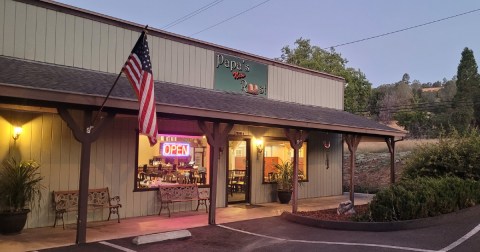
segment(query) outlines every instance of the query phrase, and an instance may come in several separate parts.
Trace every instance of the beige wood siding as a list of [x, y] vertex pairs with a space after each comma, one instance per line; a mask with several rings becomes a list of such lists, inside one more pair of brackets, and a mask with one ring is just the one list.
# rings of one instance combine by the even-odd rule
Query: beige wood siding
[[[40, 172], [44, 179], [42, 183], [45, 187], [42, 191], [43, 197], [39, 208], [34, 209], [28, 217], [26, 228], [52, 226], [54, 221], [54, 213], [52, 207], [52, 192], [60, 190], [78, 190], [81, 146], [74, 138], [71, 131], [66, 124], [56, 113], [17, 112], [9, 110], [0, 109], [0, 128], [5, 130], [0, 131], [0, 137], [7, 141], [0, 141], [0, 161], [12, 155], [21, 160], [28, 160], [33, 159], [41, 164]], [[137, 117], [117, 116], [111, 128], [103, 132], [98, 140], [92, 144], [90, 165], [89, 188], [96, 188], [109, 187], [111, 196], [120, 196], [123, 207], [119, 210], [121, 218], [158, 214], [159, 208], [156, 191], [134, 192], [134, 172], [137, 135], [135, 130], [137, 123]], [[221, 165], [219, 176], [218, 206], [225, 206], [223, 198], [226, 194], [221, 190], [225, 189], [225, 155], [219, 161]], [[174, 212], [183, 211], [193, 211], [196, 207], [196, 202], [188, 202], [184, 203], [177, 203], [170, 209]], [[88, 212], [88, 221], [107, 220], [108, 210]], [[13, 125], [22, 125], [23, 133], [15, 143], [12, 137]], [[76, 212], [65, 214], [65, 223], [76, 223]], [[196, 129], [196, 121], [188, 121], [186, 129]], [[176, 128], [174, 124], [170, 124], [171, 130]], [[199, 211], [205, 211], [202, 205]], [[209, 190], [207, 187], [200, 190]]]
[[[29, 216], [27, 228], [40, 227], [53, 225], [54, 217], [51, 201], [51, 192], [58, 190], [77, 190], [79, 181], [80, 153], [81, 145], [74, 138], [71, 131], [56, 113], [17, 112], [0, 109], [0, 128], [5, 129], [0, 132], [0, 138], [8, 141], [0, 141], [0, 160], [12, 155], [24, 160], [35, 159], [41, 164], [41, 175], [45, 177], [43, 195], [40, 208], [34, 210]], [[137, 122], [136, 117], [117, 116], [111, 128], [104, 131], [99, 139], [92, 144], [90, 167], [89, 188], [109, 187], [112, 196], [119, 195], [123, 206], [120, 211], [121, 218], [139, 216], [153, 215], [158, 213], [159, 207], [156, 192], [133, 192], [134, 188], [135, 147], [137, 139], [135, 129]], [[308, 181], [300, 186], [299, 198], [308, 198], [341, 194], [342, 152], [341, 135], [312, 132], [309, 137], [308, 152]], [[251, 203], [256, 204], [276, 201], [275, 184], [262, 184], [263, 174], [263, 157], [256, 158], [257, 153], [254, 141], [255, 137], [271, 136], [284, 137], [282, 129], [237, 125], [231, 132], [241, 131], [245, 133], [245, 137], [252, 139], [250, 148], [252, 176], [251, 195]], [[226, 206], [226, 151], [219, 159], [217, 202], [217, 208]], [[169, 119], [163, 125], [161, 131], [184, 133], [184, 134], [198, 132], [198, 128], [195, 121], [179, 121], [183, 126], [184, 132], [178, 132], [178, 124]], [[194, 201], [182, 204], [175, 204], [172, 211], [192, 211], [196, 206]], [[88, 214], [88, 221], [105, 220], [107, 216], [107, 211], [95, 211]], [[332, 142], [329, 154], [330, 166], [327, 170], [325, 164], [326, 152], [322, 142], [328, 139]], [[22, 125], [23, 133], [15, 143], [12, 137], [14, 124]], [[66, 223], [75, 223], [76, 213], [70, 213], [66, 216]]]
[[268, 98], [278, 100], [325, 107], [343, 110], [343, 82], [306, 73], [299, 72], [284, 68], [270, 65], [268, 68]]
[[0, 55], [3, 55], [4, 36], [4, 24], [6, 8], [5, 4], [5, 0], [0, 0]]
[[[10, 56], [51, 63], [114, 73], [118, 73], [140, 34], [131, 30], [69, 14], [10, 0], [0, 0], [0, 34], [0, 55]], [[154, 79], [163, 81], [213, 89], [214, 77], [214, 51], [160, 37], [149, 35], [149, 44], [151, 51]], [[304, 104], [314, 105], [338, 109], [343, 109], [343, 82], [277, 66], [268, 65], [268, 98]]]
[[[10, 0], [0, 0], [0, 55], [113, 73], [118, 73], [140, 34], [135, 31], [69, 14]], [[15, 112], [0, 109], [0, 130], [0, 137], [9, 141], [0, 141], [0, 160], [9, 155], [18, 155], [23, 159], [34, 159], [39, 161], [46, 186], [40, 208], [31, 212], [27, 224], [27, 228], [53, 225], [54, 216], [51, 203], [51, 192], [55, 190], [73, 190], [78, 188], [80, 157], [80, 145], [73, 137], [71, 131], [56, 113]], [[117, 116], [111, 129], [104, 132], [92, 146], [91, 159], [90, 188], [109, 187], [112, 195], [119, 195], [123, 206], [120, 212], [122, 218], [155, 214], [158, 210], [156, 192], [134, 192], [135, 145], [137, 137], [135, 132], [137, 117]], [[196, 46], [150, 35], [149, 40], [154, 76], [157, 80], [213, 89], [214, 75], [214, 51]], [[343, 109], [343, 82], [278, 66], [268, 65], [268, 98], [273, 99], [339, 109]], [[309, 137], [308, 160], [309, 182], [303, 184], [300, 191], [301, 198], [341, 194], [341, 162], [342, 148], [340, 135], [331, 134], [330, 169], [325, 168], [325, 151], [321, 142], [328, 136], [323, 133], [315, 132]], [[251, 141], [251, 163], [252, 173], [251, 202], [255, 204], [276, 201], [275, 185], [262, 183], [263, 175], [263, 158], [256, 159], [256, 145]], [[236, 125], [232, 131], [244, 131], [246, 137], [276, 136], [284, 137], [282, 129]], [[226, 151], [219, 159], [217, 206], [226, 206]], [[11, 137], [13, 123], [21, 123], [25, 132], [15, 143]], [[196, 122], [189, 121], [182, 127], [186, 134], [199, 131]], [[161, 131], [180, 133], [176, 124], [161, 124]], [[106, 219], [106, 211], [89, 213], [89, 220]], [[191, 210], [195, 203], [175, 204], [174, 211]], [[68, 213], [66, 223], [75, 223], [76, 213]]]
[[[304, 182], [300, 187], [299, 194], [299, 198], [309, 198], [342, 194], [342, 139], [340, 134], [328, 134], [320, 132], [311, 132], [308, 139], [307, 159], [308, 173], [308, 182]], [[257, 127], [241, 125], [235, 125], [231, 132], [233, 135], [237, 130], [245, 133], [246, 137], [252, 137], [251, 146], [250, 145], [252, 183], [251, 188], [251, 203], [256, 204], [270, 202], [274, 202], [277, 200], [276, 189], [276, 185], [272, 184], [263, 184], [263, 155], [257, 160], [257, 152], [254, 140], [257, 137], [285, 137], [284, 133], [282, 129], [273, 128]], [[329, 169], [326, 169], [326, 151], [323, 145], [323, 141], [330, 139], [331, 145], [329, 152]], [[225, 183], [225, 176], [219, 182]], [[220, 171], [226, 169], [224, 166]], [[226, 195], [222, 195], [223, 200]]]
[[[10, 56], [51, 63], [114, 73], [118, 73], [121, 69], [140, 33], [126, 29], [92, 20], [11, 0], [0, 0], [0, 55]], [[156, 80], [208, 88], [213, 88], [214, 64], [213, 59], [214, 55], [213, 51], [181, 43], [167, 39], [149, 35], [149, 42], [153, 67], [153, 73]]]

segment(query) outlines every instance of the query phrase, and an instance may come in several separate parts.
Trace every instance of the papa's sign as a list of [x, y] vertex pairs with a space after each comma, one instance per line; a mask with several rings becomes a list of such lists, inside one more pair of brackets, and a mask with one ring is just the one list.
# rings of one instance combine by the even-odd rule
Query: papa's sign
[[267, 84], [268, 68], [266, 65], [228, 55], [217, 53], [215, 53], [215, 79], [214, 88], [220, 90], [239, 92], [243, 92], [255, 95], [267, 95]]
[[162, 147], [162, 155], [165, 156], [189, 156], [190, 154], [190, 145], [187, 143], [169, 142], [165, 142], [161, 145]]

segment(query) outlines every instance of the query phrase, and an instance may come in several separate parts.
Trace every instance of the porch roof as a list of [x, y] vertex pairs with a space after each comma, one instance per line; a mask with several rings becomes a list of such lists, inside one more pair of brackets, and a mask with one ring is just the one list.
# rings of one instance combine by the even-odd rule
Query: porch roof
[[[356, 133], [377, 136], [402, 137], [405, 133], [361, 116], [354, 115], [344, 111], [322, 107], [274, 100], [252, 95], [214, 90], [164, 82], [155, 82], [155, 91], [157, 106], [157, 112], [164, 115], [174, 115], [232, 121], [238, 123], [250, 123], [270, 126], [325, 130], [347, 133]], [[0, 96], [49, 102], [91, 106], [100, 106], [116, 78], [115, 74], [56, 65], [0, 56]], [[135, 111], [139, 109], [134, 92], [126, 78], [122, 76], [106, 104], [106, 108], [117, 108]]]

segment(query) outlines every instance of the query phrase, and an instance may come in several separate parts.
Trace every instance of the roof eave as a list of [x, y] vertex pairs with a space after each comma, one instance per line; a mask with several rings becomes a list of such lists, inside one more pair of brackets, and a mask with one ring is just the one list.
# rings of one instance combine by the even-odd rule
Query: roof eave
[[[293, 127], [309, 129], [313, 129], [370, 135], [394, 137], [404, 137], [405, 133], [398, 131], [392, 131], [348, 126], [344, 125], [328, 124], [269, 117], [246, 114], [228, 112], [217, 110], [212, 110], [201, 108], [197, 108], [168, 104], [157, 103], [157, 112], [161, 113], [195, 117], [212, 118], [233, 121], [240, 121], [245, 123], [254, 122], [257, 124], [274, 125], [280, 127]], [[105, 97], [96, 95], [88, 95], [79, 93], [67, 92], [61, 92], [53, 90], [33, 88], [1, 83], [2, 89], [2, 96], [24, 99], [31, 99], [49, 102], [83, 105], [94, 106], [101, 106]], [[136, 100], [116, 97], [111, 97], [105, 106], [119, 109], [134, 110], [138, 110], [138, 103]]]

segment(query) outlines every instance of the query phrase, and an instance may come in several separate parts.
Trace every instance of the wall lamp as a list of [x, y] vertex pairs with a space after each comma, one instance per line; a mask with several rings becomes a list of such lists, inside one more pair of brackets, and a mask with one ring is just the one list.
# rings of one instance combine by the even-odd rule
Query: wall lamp
[[16, 141], [22, 133], [22, 131], [23, 131], [21, 127], [17, 126], [15, 126], [13, 130], [13, 137], [14, 141]]
[[257, 152], [257, 160], [259, 160], [259, 156], [262, 154], [264, 145], [263, 144], [263, 139], [259, 138], [260, 139], [256, 139], [255, 144], [256, 142]]

